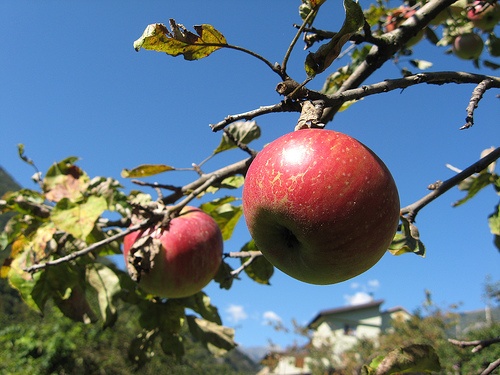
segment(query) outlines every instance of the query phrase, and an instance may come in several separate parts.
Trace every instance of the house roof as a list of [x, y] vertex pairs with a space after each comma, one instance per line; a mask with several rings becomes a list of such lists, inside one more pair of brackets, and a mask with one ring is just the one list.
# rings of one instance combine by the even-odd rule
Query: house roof
[[369, 308], [380, 306], [385, 300], [375, 300], [367, 303], [355, 305], [346, 306], [323, 310], [318, 313], [310, 322], [307, 326], [310, 328], [319, 320], [323, 317], [328, 316], [334, 315], [339, 313], [343, 313], [356, 311]]

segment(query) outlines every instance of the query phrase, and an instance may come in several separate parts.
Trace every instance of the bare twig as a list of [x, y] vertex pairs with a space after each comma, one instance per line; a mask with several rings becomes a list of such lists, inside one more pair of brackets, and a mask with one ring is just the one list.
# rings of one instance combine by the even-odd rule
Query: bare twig
[[343, 104], [348, 101], [357, 100], [369, 96], [399, 89], [404, 89], [408, 87], [425, 83], [428, 84], [440, 85], [452, 83], [459, 84], [469, 84], [473, 83], [480, 84], [487, 81], [489, 85], [484, 85], [484, 91], [490, 88], [500, 88], [500, 78], [486, 75], [464, 72], [442, 71], [443, 72], [420, 73], [409, 76], [403, 78], [387, 80], [378, 83], [344, 91], [338, 92], [332, 95], [325, 96], [324, 100], [326, 107], [336, 107]]
[[[411, 17], [404, 22], [401, 27], [388, 34], [384, 34], [379, 40], [387, 42], [372, 46], [364, 62], [360, 64], [342, 85], [337, 92], [344, 92], [358, 87], [387, 61], [391, 59], [404, 45], [442, 11], [457, 0], [431, 0], [420, 9]], [[322, 120], [325, 124], [332, 120], [334, 116], [342, 106], [342, 102], [325, 109]]]
[[226, 118], [218, 123], [209, 125], [214, 132], [224, 129], [228, 125], [234, 122], [241, 120], [251, 120], [256, 117], [271, 113], [290, 112], [300, 112], [301, 108], [300, 104], [290, 101], [281, 101], [280, 103], [268, 106], [263, 106], [257, 109], [246, 112], [239, 114], [227, 116]]
[[304, 20], [302, 24], [298, 29], [297, 33], [296, 34], [292, 40], [285, 54], [281, 67], [282, 72], [286, 75], [286, 70], [288, 61], [292, 52], [304, 29], [310, 21], [316, 14], [318, 9], [314, 9], [310, 11], [310, 12]]
[[89, 246], [83, 249], [69, 254], [60, 258], [50, 261], [33, 265], [24, 269], [25, 273], [26, 272], [32, 273], [48, 267], [53, 266], [74, 260], [91, 252], [114, 241], [118, 240], [122, 238], [128, 234], [147, 227], [153, 224], [158, 218], [151, 218], [128, 228], [118, 233], [103, 240], [96, 242]]
[[[334, 94], [328, 95], [302, 87], [302, 96], [312, 100], [323, 100], [325, 107], [321, 120], [324, 124], [325, 117], [324, 113], [328, 111], [332, 108], [339, 108], [346, 102], [359, 99], [373, 95], [387, 92], [399, 89], [403, 89], [420, 84], [427, 84], [440, 85], [453, 83], [456, 84], [480, 84], [487, 81], [489, 84], [481, 86], [486, 90], [492, 88], [500, 88], [500, 78], [486, 75], [463, 72], [443, 71], [441, 72], [420, 73], [409, 76], [403, 78], [387, 80], [377, 83], [343, 91], [341, 90]], [[296, 101], [285, 100], [277, 104], [263, 107], [250, 111], [235, 115], [228, 116], [222, 121], [216, 124], [210, 125], [213, 131], [219, 131], [231, 123], [241, 120], [250, 120], [256, 117], [272, 113], [285, 112], [301, 112], [302, 106]], [[280, 83], [278, 90], [284, 94], [290, 91], [291, 87], [295, 89], [297, 83], [292, 80], [287, 80]]]
[[236, 277], [246, 268], [257, 258], [263, 255], [260, 251], [247, 251], [245, 252], [231, 252], [229, 253], [229, 257], [240, 258], [244, 258], [248, 257], [248, 259], [239, 267], [231, 271], [231, 274], [230, 272], [231, 277]]
[[494, 82], [488, 78], [479, 83], [473, 91], [469, 104], [466, 109], [467, 113], [466, 122], [460, 129], [466, 129], [472, 127], [474, 123], [474, 112], [477, 107], [479, 102], [482, 98], [484, 93], [491, 87]]
[[271, 62], [262, 56], [254, 52], [243, 47], [238, 46], [234, 45], [227, 44], [223, 47], [240, 51], [250, 55], [260, 60], [266, 64], [270, 69], [281, 77], [281, 79], [286, 79], [286, 75], [282, 69], [278, 66], [273, 65]]
[[482, 340], [464, 341], [453, 339], [448, 339], [449, 342], [453, 344], [462, 348], [473, 346], [472, 353], [476, 353], [485, 348], [491, 345], [496, 343], [500, 343], [500, 336], [495, 338]]
[[493, 372], [496, 368], [500, 367], [500, 358], [491, 363], [489, 365], [480, 375], [486, 375], [493, 374]]
[[472, 175], [481, 171], [488, 167], [491, 163], [500, 158], [500, 146], [493, 151], [448, 180], [444, 181], [428, 194], [419, 200], [401, 209], [401, 215], [405, 215], [410, 222], [414, 222], [417, 214], [421, 209], [453, 187]]

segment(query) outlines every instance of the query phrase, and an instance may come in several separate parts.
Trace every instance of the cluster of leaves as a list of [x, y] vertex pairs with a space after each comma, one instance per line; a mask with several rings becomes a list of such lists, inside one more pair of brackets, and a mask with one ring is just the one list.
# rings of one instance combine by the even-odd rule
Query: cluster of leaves
[[[473, 198], [475, 195], [488, 186], [492, 186], [498, 195], [500, 195], [500, 176], [495, 171], [496, 163], [492, 163], [488, 167], [464, 180], [458, 186], [459, 189], [466, 192], [466, 196], [453, 204], [455, 207], [463, 204]], [[494, 207], [493, 212], [489, 215], [488, 220], [490, 230], [494, 237], [494, 243], [500, 252], [500, 203]], [[480, 155], [483, 157], [493, 151], [493, 148], [482, 151], [484, 152]]]
[[[127, 232], [133, 208], [140, 207], [146, 211], [153, 200], [152, 196], [135, 190], [126, 195], [116, 179], [100, 177], [91, 178], [76, 165], [77, 158], [69, 157], [51, 166], [45, 175], [35, 174], [40, 190], [22, 189], [6, 193], [0, 201], [1, 212], [13, 214], [0, 236], [0, 249], [9, 254], [3, 262], [0, 274], [18, 291], [29, 306], [42, 313], [50, 300], [66, 317], [86, 323], [100, 320], [104, 328], [114, 326], [118, 317], [118, 300], [137, 307], [137, 318], [142, 328], [130, 346], [130, 356], [138, 363], [143, 363], [151, 357], [151, 350], [158, 342], [165, 353], [178, 357], [184, 354], [183, 333], [186, 329], [217, 356], [235, 347], [232, 330], [222, 326], [220, 316], [207, 295], [201, 292], [189, 298], [164, 300], [146, 294], [139, 289], [126, 272], [110, 260], [110, 256], [121, 254], [121, 239]], [[298, 12], [303, 21], [281, 64], [273, 64], [258, 54], [228, 43], [224, 35], [209, 24], [197, 25], [193, 33], [171, 19], [168, 27], [161, 24], [149, 25], [134, 45], [135, 50], [145, 49], [158, 51], [190, 60], [201, 59], [222, 48], [239, 50], [261, 60], [284, 81], [292, 82], [293, 91], [287, 91], [286, 101], [268, 111], [291, 110], [300, 111], [301, 103], [312, 97], [323, 99], [344, 89], [353, 75], [373, 57], [373, 45], [384, 51], [374, 69], [398, 53], [407, 54], [405, 44], [413, 35], [403, 35], [405, 28], [401, 27], [399, 36], [384, 30], [384, 25], [394, 8], [388, 8], [388, 1], [379, 0], [364, 12], [354, 0], [344, 0], [345, 20], [338, 32], [320, 31], [311, 26], [325, 0], [304, 0]], [[251, 155], [248, 159], [209, 173], [200, 171], [205, 161], [191, 168], [198, 175], [194, 182], [185, 186], [150, 184], [153, 188], [168, 190], [171, 194], [157, 198], [165, 204], [175, 204], [169, 213], [175, 212], [192, 200], [208, 193], [221, 193], [222, 189], [236, 189], [242, 186], [246, 169], [255, 152], [246, 145], [260, 136], [260, 129], [253, 121], [235, 122], [229, 117], [220, 143], [209, 158], [236, 146]], [[214, 280], [228, 290], [236, 276], [243, 271], [256, 282], [268, 284], [274, 268], [258, 252], [252, 240], [244, 244], [238, 256], [241, 266], [234, 270], [225, 260]], [[222, 195], [202, 203], [201, 208], [216, 220], [226, 241], [230, 238], [242, 212], [237, 197]], [[297, 40], [303, 34], [308, 47], [327, 39], [315, 52], [309, 52], [304, 63], [307, 79], [301, 86], [286, 73], [287, 60]], [[390, 250], [396, 254], [411, 252], [424, 255], [425, 249], [411, 220], [405, 218]], [[307, 82], [328, 69], [340, 55], [342, 49], [349, 41], [353, 41], [350, 62], [329, 75], [321, 92], [302, 90]], [[140, 166], [122, 171], [123, 178], [143, 178], [178, 169], [165, 164]], [[442, 22], [443, 38], [437, 38], [434, 29], [422, 24], [428, 38], [438, 44], [445, 44], [462, 18], [450, 15]], [[491, 172], [480, 172], [466, 190], [470, 196], [485, 185], [486, 180], [498, 187], [498, 177]], [[499, 240], [498, 207], [490, 219], [490, 227]], [[26, 162], [35, 166], [20, 147], [20, 157]], [[238, 117], [247, 120], [267, 111], [263, 111]], [[430, 66], [418, 60], [411, 60], [417, 68]], [[419, 8], [423, 3], [405, 4]], [[88, 300], [97, 300], [97, 309]], [[341, 107], [346, 108], [350, 103], [341, 102]], [[412, 33], [420, 31], [413, 26]]]
[[[235, 347], [233, 330], [221, 326], [221, 318], [207, 295], [201, 292], [189, 298], [172, 300], [160, 300], [139, 290], [127, 273], [112, 262], [109, 256], [121, 254], [120, 241], [110, 241], [116, 234], [121, 232], [120, 226], [126, 226], [134, 205], [150, 200], [151, 196], [135, 191], [125, 196], [117, 180], [102, 178], [91, 178], [75, 164], [77, 158], [70, 157], [52, 165], [43, 178], [39, 177], [40, 191], [24, 189], [6, 193], [1, 201], [2, 211], [16, 213], [10, 219], [0, 237], [1, 249], [10, 251], [1, 268], [2, 277], [8, 278], [10, 285], [17, 289], [28, 306], [43, 314], [48, 302], [52, 301], [64, 315], [76, 321], [87, 323], [98, 321], [99, 317], [104, 328], [113, 326], [118, 316], [117, 302], [121, 300], [138, 307], [137, 318], [142, 328], [130, 346], [130, 355], [137, 363], [144, 363], [156, 338], [161, 338], [163, 352], [180, 357], [185, 353], [181, 331], [186, 328], [214, 354], [220, 355]], [[241, 215], [240, 209], [231, 210], [230, 199], [206, 202], [228, 239], [234, 226], [231, 222], [236, 216]], [[70, 260], [57, 262], [100, 241], [104, 244], [94, 251]], [[114, 222], [103, 217], [107, 215], [119, 214], [119, 219]], [[46, 266], [39, 271], [28, 272], [29, 268], [41, 264]], [[89, 299], [97, 299], [98, 311], [89, 303]], [[187, 308], [195, 314], [186, 314]]]

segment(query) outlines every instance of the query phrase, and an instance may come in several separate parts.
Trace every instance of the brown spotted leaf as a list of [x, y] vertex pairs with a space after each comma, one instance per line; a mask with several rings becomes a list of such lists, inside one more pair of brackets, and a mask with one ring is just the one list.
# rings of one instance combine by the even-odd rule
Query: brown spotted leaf
[[141, 48], [160, 52], [164, 52], [172, 56], [182, 55], [187, 60], [197, 60], [206, 57], [215, 51], [228, 45], [227, 44], [225, 37], [211, 25], [205, 24], [194, 26], [196, 34], [186, 29], [182, 24], [177, 24], [174, 19], [170, 19], [170, 30], [163, 24], [154, 24], [148, 25], [141, 37], [134, 42], [134, 48], [138, 52]]

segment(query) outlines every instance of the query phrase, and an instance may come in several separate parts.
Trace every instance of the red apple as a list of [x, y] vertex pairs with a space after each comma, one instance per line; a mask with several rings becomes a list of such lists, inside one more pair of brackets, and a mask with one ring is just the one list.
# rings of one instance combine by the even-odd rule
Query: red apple
[[[407, 19], [413, 16], [416, 12], [415, 10], [409, 7], [405, 6], [401, 6], [396, 9], [387, 17], [385, 29], [386, 32], [390, 32], [401, 26], [402, 23]], [[418, 34], [407, 41], [406, 46], [411, 47], [420, 41], [423, 37], [425, 33], [424, 28], [417, 33]]]
[[492, 31], [493, 29], [500, 20], [500, 6], [498, 6], [496, 2], [491, 1], [479, 0], [475, 0], [467, 11], [467, 18], [472, 21], [473, 25], [478, 28], [484, 31]]
[[[200, 291], [207, 285], [217, 272], [222, 260], [223, 241], [220, 229], [214, 219], [200, 209], [188, 206], [183, 208], [178, 216], [172, 219], [167, 227], [151, 228], [145, 230], [133, 232], [125, 236], [123, 249], [125, 260], [130, 273], [140, 273], [138, 278], [139, 286], [145, 291], [156, 296], [171, 298], [180, 298], [190, 296]], [[157, 253], [149, 270], [139, 269], [134, 265], [134, 256], [129, 254], [132, 247], [135, 243], [145, 237], [158, 240]]]
[[330, 130], [314, 129], [303, 129], [285, 135], [268, 144], [254, 159], [247, 172], [243, 192], [243, 208], [247, 226], [258, 248], [269, 261], [286, 274], [299, 280], [314, 284], [331, 284], [341, 282], [363, 273], [379, 261], [392, 241], [399, 222], [399, 196], [394, 180], [384, 163], [369, 149], [358, 141], [344, 134]]
[[455, 55], [460, 58], [469, 60], [473, 60], [478, 58], [481, 54], [483, 50], [484, 46], [484, 42], [480, 36], [474, 33], [464, 33], [466, 34], [459, 35], [455, 38], [453, 44], [452, 49]]

